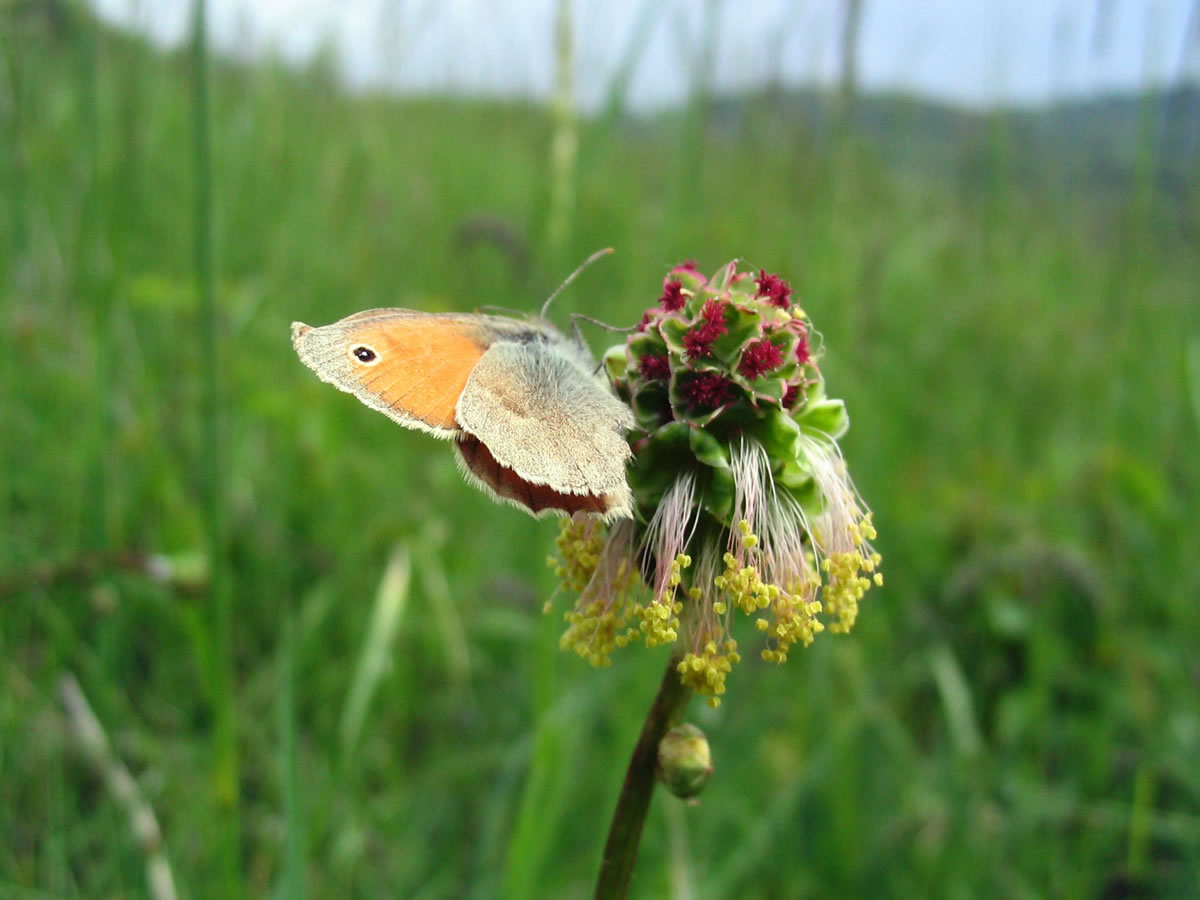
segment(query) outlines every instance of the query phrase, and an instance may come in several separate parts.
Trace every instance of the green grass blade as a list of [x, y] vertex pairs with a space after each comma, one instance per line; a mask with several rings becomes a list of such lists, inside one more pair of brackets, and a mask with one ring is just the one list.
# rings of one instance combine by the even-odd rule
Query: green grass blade
[[227, 402], [224, 396], [220, 366], [221, 328], [215, 284], [212, 159], [210, 80], [205, 0], [195, 0], [192, 13], [194, 225], [193, 270], [198, 306], [200, 361], [202, 373], [201, 444], [203, 509], [211, 567], [211, 612], [208, 659], [200, 661], [206, 666], [214, 718], [212, 733], [213, 786], [220, 824], [218, 842], [223, 896], [233, 898], [242, 894], [240, 787], [232, 633], [233, 582], [229, 564], [227, 454], [225, 435]]
[[410, 555], [406, 547], [399, 545], [393, 549], [381, 580], [358, 658], [351, 687], [344, 706], [340, 726], [341, 755], [344, 766], [349, 764], [362, 732], [371, 701], [389, 666], [391, 648], [407, 607], [411, 574]]

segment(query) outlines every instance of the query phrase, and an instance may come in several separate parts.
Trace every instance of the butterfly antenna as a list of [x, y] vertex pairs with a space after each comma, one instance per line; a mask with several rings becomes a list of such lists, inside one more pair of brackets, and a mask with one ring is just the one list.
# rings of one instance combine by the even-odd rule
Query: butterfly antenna
[[597, 326], [611, 333], [621, 333], [626, 334], [631, 333], [637, 330], [638, 326], [619, 327], [595, 318], [583, 313], [573, 312], [570, 315], [573, 328], [578, 329], [578, 321], [584, 321]]
[[550, 296], [545, 302], [541, 310], [540, 317], [544, 320], [551, 304], [564, 289], [574, 281], [576, 277], [594, 262], [604, 256], [614, 252], [614, 248], [608, 247], [597, 251], [589, 256]]

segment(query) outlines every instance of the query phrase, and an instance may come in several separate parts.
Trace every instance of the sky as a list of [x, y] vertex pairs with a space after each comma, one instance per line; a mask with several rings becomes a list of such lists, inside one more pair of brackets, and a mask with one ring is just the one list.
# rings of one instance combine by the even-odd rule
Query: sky
[[[858, 47], [860, 84], [864, 90], [903, 90], [958, 105], [1037, 104], [1056, 99], [1170, 83], [1184, 77], [1200, 84], [1200, 0], [864, 0]], [[553, 88], [555, 0], [208, 0], [211, 39], [216, 48], [245, 58], [273, 55], [303, 63], [321, 46], [334, 48], [342, 78], [351, 87], [546, 98]], [[636, 59], [627, 97], [633, 108], [648, 110], [685, 100], [708, 43], [712, 52], [711, 83], [720, 92], [777, 81], [789, 85], [832, 84], [838, 75], [842, 0], [571, 0], [575, 53], [575, 94], [585, 110], [599, 107], [624, 59]], [[157, 43], [169, 46], [186, 39], [193, 0], [92, 0], [103, 18], [149, 33]]]

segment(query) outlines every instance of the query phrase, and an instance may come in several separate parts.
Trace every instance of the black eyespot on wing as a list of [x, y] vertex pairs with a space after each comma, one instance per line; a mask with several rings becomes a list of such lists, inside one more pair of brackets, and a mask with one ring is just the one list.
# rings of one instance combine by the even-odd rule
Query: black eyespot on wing
[[352, 351], [353, 356], [360, 362], [366, 364], [370, 363], [376, 360], [377, 356], [376, 352], [370, 348], [365, 346], [357, 346]]

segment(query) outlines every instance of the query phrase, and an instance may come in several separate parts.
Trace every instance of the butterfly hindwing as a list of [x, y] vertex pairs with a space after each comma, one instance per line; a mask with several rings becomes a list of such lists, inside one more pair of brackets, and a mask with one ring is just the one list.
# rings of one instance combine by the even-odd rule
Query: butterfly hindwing
[[607, 509], [628, 508], [625, 468], [631, 453], [622, 433], [633, 424], [631, 412], [592, 375], [560, 334], [552, 341], [497, 341], [484, 353], [468, 379], [458, 404], [457, 417], [463, 430], [484, 444], [494, 461], [532, 485], [549, 485], [561, 494], [611, 496]]

